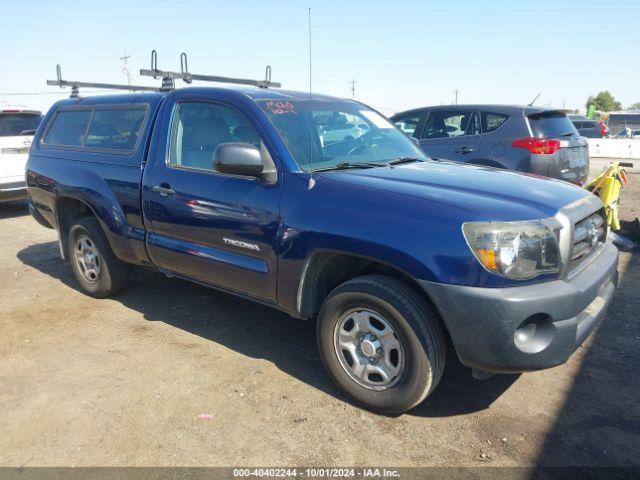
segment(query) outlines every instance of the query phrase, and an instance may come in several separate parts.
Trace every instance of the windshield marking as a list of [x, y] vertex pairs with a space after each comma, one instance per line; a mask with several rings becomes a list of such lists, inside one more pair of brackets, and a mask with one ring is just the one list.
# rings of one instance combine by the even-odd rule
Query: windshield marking
[[270, 100], [266, 103], [266, 107], [273, 113], [278, 115], [291, 113], [297, 115], [294, 105], [288, 101], [276, 101]]

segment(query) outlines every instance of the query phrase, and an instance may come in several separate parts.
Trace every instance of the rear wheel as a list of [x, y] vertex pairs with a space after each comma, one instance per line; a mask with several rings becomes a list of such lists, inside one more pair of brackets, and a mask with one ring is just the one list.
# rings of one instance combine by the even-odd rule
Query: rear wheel
[[374, 411], [390, 414], [399, 414], [421, 403], [433, 391], [440, 379], [445, 365], [445, 346], [443, 333], [437, 313], [413, 289], [401, 282], [384, 276], [370, 275], [348, 281], [335, 289], [325, 300], [318, 319], [317, 330], [317, 340], [322, 359], [331, 377], [353, 400]]
[[128, 265], [118, 259], [111, 249], [97, 220], [93, 217], [81, 218], [70, 230], [68, 237], [68, 249], [71, 265], [75, 276], [82, 289], [88, 294], [94, 297], [101, 298], [107, 297], [119, 291], [125, 284], [128, 271]]

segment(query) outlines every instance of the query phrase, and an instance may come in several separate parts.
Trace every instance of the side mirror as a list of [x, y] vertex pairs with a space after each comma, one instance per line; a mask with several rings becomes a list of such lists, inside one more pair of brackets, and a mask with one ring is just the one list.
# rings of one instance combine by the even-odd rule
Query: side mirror
[[262, 174], [264, 167], [261, 154], [259, 149], [250, 143], [236, 142], [220, 143], [214, 151], [212, 161], [214, 170], [221, 173], [245, 176], [259, 176]]

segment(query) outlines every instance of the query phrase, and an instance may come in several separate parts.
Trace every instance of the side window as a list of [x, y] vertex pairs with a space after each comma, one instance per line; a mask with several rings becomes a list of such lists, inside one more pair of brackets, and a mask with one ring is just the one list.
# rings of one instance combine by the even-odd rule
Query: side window
[[247, 142], [261, 149], [262, 143], [258, 134], [243, 115], [234, 108], [218, 104], [203, 102], [179, 102], [176, 108], [173, 120], [170, 144], [169, 164], [174, 166], [206, 170], [213, 170], [213, 153], [219, 144], [229, 142]]
[[465, 135], [470, 121], [475, 115], [473, 112], [459, 111], [432, 110], [428, 116], [425, 127], [425, 132], [423, 138], [427, 139], [440, 138], [450, 138]]
[[143, 108], [115, 108], [113, 109], [99, 109], [95, 110], [87, 136], [85, 143], [85, 147], [121, 150], [133, 150], [136, 144], [145, 116], [146, 110]]
[[394, 120], [394, 124], [402, 131], [406, 134], [410, 136], [414, 136], [415, 131], [419, 123], [420, 119], [422, 115], [419, 111], [418, 113], [409, 114], [405, 116], [398, 117]]
[[488, 133], [493, 131], [500, 127], [509, 117], [508, 115], [486, 112], [482, 112], [481, 116], [482, 130], [483, 133]]
[[56, 114], [42, 143], [49, 145], [72, 146], [82, 146], [84, 137], [91, 114], [91, 110], [62, 110]]

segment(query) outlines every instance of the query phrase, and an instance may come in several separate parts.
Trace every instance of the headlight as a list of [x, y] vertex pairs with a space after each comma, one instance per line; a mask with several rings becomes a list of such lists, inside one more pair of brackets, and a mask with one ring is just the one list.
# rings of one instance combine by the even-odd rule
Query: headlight
[[466, 241], [476, 257], [485, 268], [493, 272], [507, 277], [521, 279], [531, 278], [541, 273], [550, 272], [558, 272], [560, 268], [560, 256], [556, 230], [541, 221], [531, 221], [527, 222], [470, 222], [463, 224], [462, 228]]

